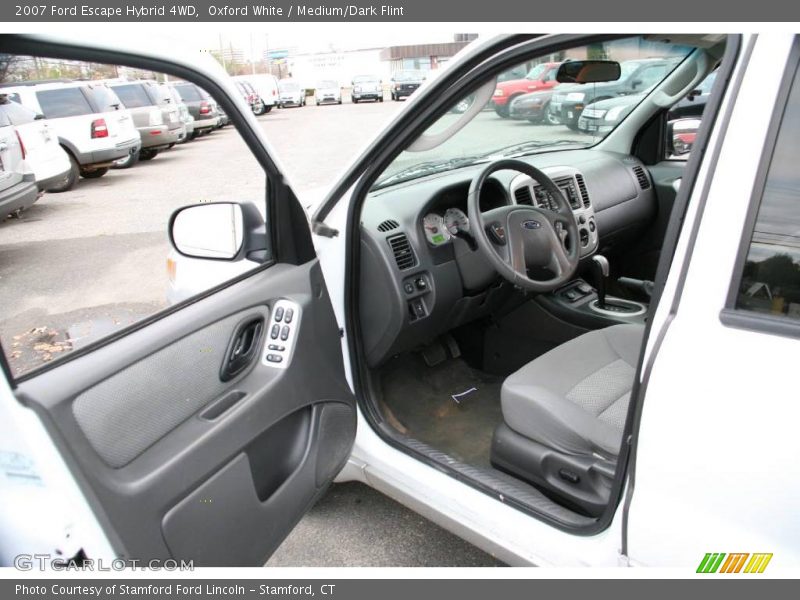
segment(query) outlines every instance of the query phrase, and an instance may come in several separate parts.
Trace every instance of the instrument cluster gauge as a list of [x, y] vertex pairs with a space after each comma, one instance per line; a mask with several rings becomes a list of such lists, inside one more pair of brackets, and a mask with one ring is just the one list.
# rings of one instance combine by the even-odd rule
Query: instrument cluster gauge
[[445, 244], [452, 238], [445, 225], [443, 217], [435, 213], [429, 213], [423, 218], [422, 222], [426, 237], [429, 243], [434, 246], [440, 246]]
[[463, 211], [457, 208], [450, 208], [445, 212], [443, 220], [446, 227], [451, 236], [456, 236], [459, 232], [464, 233], [469, 233], [470, 229], [469, 219]]

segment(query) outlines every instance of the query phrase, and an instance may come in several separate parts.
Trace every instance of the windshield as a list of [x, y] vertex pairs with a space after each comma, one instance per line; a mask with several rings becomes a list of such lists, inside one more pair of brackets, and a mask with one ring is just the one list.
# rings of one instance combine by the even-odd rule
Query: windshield
[[114, 111], [120, 108], [120, 100], [114, 92], [105, 85], [91, 85], [88, 88], [97, 106], [99, 112], [101, 113]]
[[[586, 148], [597, 144], [627, 118], [628, 114], [686, 58], [694, 48], [638, 37], [632, 37], [577, 47], [542, 57], [536, 57], [507, 71], [528, 73], [524, 86], [504, 83], [496, 88], [492, 97], [477, 111], [470, 105], [476, 102], [475, 94], [463, 98], [426, 130], [422, 137], [432, 140], [438, 135], [441, 143], [416, 144], [418, 151], [404, 151], [388, 166], [376, 183], [378, 188], [423, 176], [488, 161], [498, 157], [513, 157], [549, 151]], [[554, 76], [543, 78], [547, 70], [566, 60], [583, 60], [597, 58], [620, 62], [622, 76], [616, 81], [582, 84], [558, 83]], [[601, 102], [605, 104], [616, 99], [622, 105], [631, 108], [598, 111], [591, 105]], [[512, 81], [502, 73], [495, 76], [496, 81]]]
[[327, 81], [321, 81], [318, 87], [321, 89], [334, 89], [338, 87], [338, 84], [334, 81], [327, 80]]
[[184, 102], [188, 102], [199, 101], [203, 99], [199, 89], [192, 84], [183, 84], [174, 86], [174, 88]]
[[357, 76], [353, 79], [353, 83], [357, 84], [368, 83], [375, 83], [379, 82], [379, 78], [376, 76], [369, 75], [365, 76]]
[[279, 88], [281, 92], [295, 92], [300, 90], [299, 84], [292, 82], [279, 82]]

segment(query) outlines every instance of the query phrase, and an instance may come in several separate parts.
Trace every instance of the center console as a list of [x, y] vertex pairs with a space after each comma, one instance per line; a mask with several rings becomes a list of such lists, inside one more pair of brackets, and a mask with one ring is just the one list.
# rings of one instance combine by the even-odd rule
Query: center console
[[595, 278], [594, 287], [582, 279], [577, 279], [548, 294], [538, 296], [537, 301], [552, 314], [568, 322], [591, 329], [595, 329], [622, 323], [646, 323], [648, 305], [636, 301], [606, 295], [607, 280], [609, 276], [609, 263], [603, 255], [593, 255], [592, 260]]

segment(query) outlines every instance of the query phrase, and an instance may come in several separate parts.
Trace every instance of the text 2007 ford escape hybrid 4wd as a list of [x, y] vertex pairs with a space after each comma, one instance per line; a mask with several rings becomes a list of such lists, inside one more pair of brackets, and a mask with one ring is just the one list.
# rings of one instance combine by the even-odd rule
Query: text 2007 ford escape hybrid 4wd
[[[217, 68], [153, 51], [56, 38], [2, 37], [1, 51], [66, 56], [102, 52], [110, 63], [147, 63], [206, 88], [240, 131], [267, 176], [266, 222], [257, 207], [236, 202], [192, 205], [175, 211], [168, 232], [176, 253], [196, 261], [252, 261], [261, 265], [117, 335], [36, 370], [2, 387], [2, 421], [19, 433], [17, 451], [51, 466], [44, 481], [53, 498], [71, 497], [79, 525], [66, 548], [89, 556], [178, 557], [209, 565], [261, 565], [333, 479], [363, 481], [512, 564], [695, 566], [709, 548], [773, 553], [772, 565], [797, 565], [800, 555], [794, 511], [800, 496], [792, 441], [799, 408], [791, 401], [800, 311], [800, 258], [795, 241], [800, 225], [800, 181], [796, 178], [800, 44], [792, 35], [681, 35], [670, 36], [509, 35], [476, 42], [425, 83], [330, 192], [309, 223], [250, 110]], [[645, 59], [663, 66], [624, 118], [600, 134], [547, 126], [498, 129], [490, 103], [503, 72], [549, 61], [558, 52], [557, 86], [594, 100], [627, 76], [620, 64]], [[669, 111], [716, 69], [717, 75], [690, 153], [672, 140], [688, 125], [668, 119]], [[35, 543], [15, 530], [15, 548]], [[47, 533], [60, 544], [64, 532], [54, 525]], [[25, 516], [25, 503], [16, 502], [10, 511]]]

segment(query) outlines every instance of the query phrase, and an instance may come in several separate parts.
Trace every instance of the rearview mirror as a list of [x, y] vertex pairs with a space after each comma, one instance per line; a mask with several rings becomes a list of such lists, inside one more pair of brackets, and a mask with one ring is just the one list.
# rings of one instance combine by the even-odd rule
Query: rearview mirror
[[187, 206], [177, 209], [172, 215], [169, 225], [169, 233], [170, 241], [175, 250], [182, 255], [193, 258], [234, 261], [245, 257], [258, 262], [266, 260], [268, 254], [266, 240], [266, 224], [258, 209], [251, 203], [207, 203]]
[[621, 72], [619, 63], [615, 61], [603, 60], [576, 60], [562, 63], [559, 67], [556, 77], [556, 80], [561, 83], [577, 83], [582, 84], [615, 81], [619, 79]]

